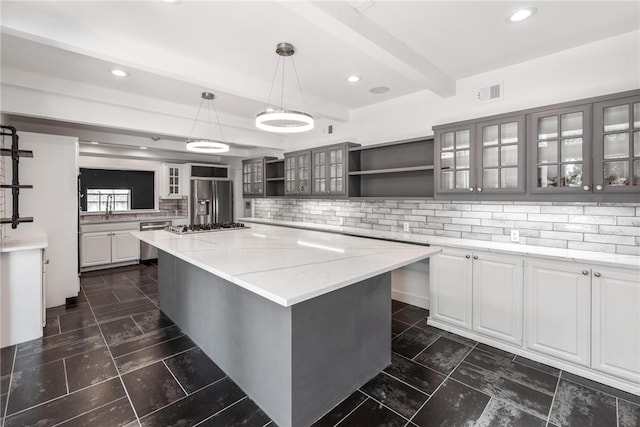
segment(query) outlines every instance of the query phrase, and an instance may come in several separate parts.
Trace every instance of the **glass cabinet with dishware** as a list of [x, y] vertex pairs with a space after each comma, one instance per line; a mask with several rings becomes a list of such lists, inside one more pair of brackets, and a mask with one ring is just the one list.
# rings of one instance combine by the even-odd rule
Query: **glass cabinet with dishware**
[[548, 110], [542, 110], [528, 115], [529, 166], [529, 180], [531, 193], [546, 194], [591, 193], [591, 105], [587, 104], [573, 107]]
[[467, 124], [435, 129], [435, 148], [436, 152], [435, 161], [436, 172], [435, 176], [436, 192], [444, 194], [451, 193], [474, 193], [476, 188], [475, 167], [473, 160], [475, 156], [475, 124]]
[[594, 193], [617, 193], [640, 192], [640, 95], [624, 98], [595, 103], [593, 109], [593, 120], [594, 126], [593, 145]]
[[347, 149], [358, 146], [358, 144], [346, 143], [318, 148], [312, 150], [312, 196], [336, 197], [347, 195]]

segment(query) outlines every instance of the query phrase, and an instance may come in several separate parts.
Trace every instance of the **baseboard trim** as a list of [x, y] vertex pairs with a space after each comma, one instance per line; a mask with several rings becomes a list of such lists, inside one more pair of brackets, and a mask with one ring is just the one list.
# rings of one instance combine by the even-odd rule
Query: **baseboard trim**
[[392, 298], [395, 300], [420, 307], [426, 309], [430, 309], [430, 301], [428, 297], [426, 297], [405, 293], [397, 291], [392, 289]]

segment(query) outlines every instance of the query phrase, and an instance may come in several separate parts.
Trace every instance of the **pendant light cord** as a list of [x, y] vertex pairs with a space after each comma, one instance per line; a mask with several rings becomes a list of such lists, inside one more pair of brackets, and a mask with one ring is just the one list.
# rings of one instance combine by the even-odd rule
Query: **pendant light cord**
[[[212, 135], [211, 107], [212, 105], [221, 136], [222, 142], [226, 143], [223, 130], [221, 124], [215, 104], [215, 102], [212, 98], [212, 100], [208, 100], [207, 108], [208, 112], [209, 132], [209, 140], [213, 142]], [[205, 100], [206, 99], [202, 98], [199, 105], [198, 110], [191, 129], [188, 140], [192, 139], [193, 134], [202, 106], [202, 105]]]
[[204, 102], [204, 98], [201, 98], [201, 99], [196, 116], [193, 123], [189, 136], [189, 139], [187, 140], [191, 140], [192, 138], [193, 132], [195, 128], [203, 102]]
[[297, 71], [293, 57], [291, 57], [291, 62], [293, 66], [294, 71], [298, 85], [299, 89], [303, 101], [303, 105], [306, 109], [306, 102], [302, 88]]
[[223, 143], [227, 143], [226, 142], [221, 124], [221, 122], [218, 116], [218, 113], [215, 105], [215, 101], [213, 100], [212, 99], [212, 103], [214, 111], [218, 125], [220, 131], [221, 137]]
[[[270, 101], [275, 83], [275, 79], [276, 79], [279, 66], [281, 57], [279, 56], [278, 55], [276, 65], [273, 76], [270, 90], [269, 95], [267, 101], [267, 105], [271, 105]], [[284, 65], [283, 63], [283, 67], [284, 69]]]

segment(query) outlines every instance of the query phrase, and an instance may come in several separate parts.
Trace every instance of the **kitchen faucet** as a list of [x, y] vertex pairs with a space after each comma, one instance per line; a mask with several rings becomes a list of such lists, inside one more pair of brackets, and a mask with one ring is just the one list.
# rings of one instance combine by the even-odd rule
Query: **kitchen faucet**
[[112, 207], [113, 208], [114, 199], [112, 198], [114, 197], [113, 194], [108, 194], [110, 195], [107, 195], [105, 211], [105, 219], [108, 219], [109, 217], [112, 213], [112, 209], [109, 209], [109, 202], [111, 199]]

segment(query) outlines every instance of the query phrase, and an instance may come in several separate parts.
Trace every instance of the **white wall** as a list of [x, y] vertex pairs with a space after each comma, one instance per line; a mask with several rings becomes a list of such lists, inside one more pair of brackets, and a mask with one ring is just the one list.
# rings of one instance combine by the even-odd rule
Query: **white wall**
[[[45, 250], [45, 258], [50, 260], [46, 274], [46, 306], [50, 307], [64, 304], [66, 298], [77, 296], [79, 289], [77, 254], [78, 250], [78, 228], [77, 181], [78, 163], [76, 138], [23, 132], [19, 132], [20, 149], [33, 151], [35, 157], [21, 159], [19, 172], [20, 176], [20, 183], [33, 185], [34, 189], [25, 189], [21, 191], [19, 200], [20, 216], [26, 217], [34, 216], [34, 223], [22, 223], [15, 230], [6, 225], [4, 229], [6, 239], [33, 234], [47, 234], [49, 247]], [[6, 171], [10, 171], [12, 167], [8, 164], [11, 160], [8, 156], [5, 160]], [[6, 210], [10, 212], [12, 208], [12, 201], [8, 197]]]
[[[584, 98], [640, 88], [640, 30], [614, 37], [457, 81], [455, 97], [443, 98], [427, 90], [351, 111], [350, 122], [344, 124], [334, 123], [334, 134], [329, 136], [324, 133], [329, 122], [319, 119], [313, 132], [300, 135], [292, 136], [287, 139], [287, 150], [291, 150], [346, 141], [357, 142], [365, 145], [424, 136], [433, 134], [431, 127], [436, 125]], [[504, 99], [490, 103], [481, 103], [475, 98], [479, 88], [494, 84], [504, 82]]]

